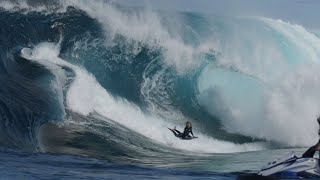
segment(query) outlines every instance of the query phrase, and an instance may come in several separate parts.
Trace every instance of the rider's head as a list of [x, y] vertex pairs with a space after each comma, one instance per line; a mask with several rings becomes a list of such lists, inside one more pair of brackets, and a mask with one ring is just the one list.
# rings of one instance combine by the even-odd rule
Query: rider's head
[[186, 127], [188, 128], [192, 128], [192, 126], [191, 122], [187, 121], [189, 122], [186, 122]]

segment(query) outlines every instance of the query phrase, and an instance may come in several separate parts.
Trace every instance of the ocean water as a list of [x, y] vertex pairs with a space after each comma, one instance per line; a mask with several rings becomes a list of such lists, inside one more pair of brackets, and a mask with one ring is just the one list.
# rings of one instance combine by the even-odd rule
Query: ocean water
[[[0, 1], [0, 138], [1, 178], [8, 179], [231, 179], [254, 174], [269, 161], [293, 150], [299, 155], [309, 146], [317, 142], [317, 126], [315, 121], [320, 109], [319, 95], [320, 81], [320, 40], [317, 34], [300, 25], [265, 17], [228, 17], [186, 12], [164, 12], [150, 8], [128, 7], [111, 2], [96, 0], [67, 0], [39, 2], [30, 1]], [[200, 138], [190, 141], [183, 141], [174, 137], [167, 127], [183, 129], [186, 121], [192, 121], [194, 134]]]

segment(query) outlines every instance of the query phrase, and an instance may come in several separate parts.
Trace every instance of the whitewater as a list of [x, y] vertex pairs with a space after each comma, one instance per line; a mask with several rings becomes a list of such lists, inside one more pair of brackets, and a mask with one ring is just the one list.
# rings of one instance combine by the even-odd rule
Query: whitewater
[[[17, 156], [31, 157], [30, 166], [37, 168], [37, 160], [42, 161], [49, 159], [47, 166], [56, 168], [56, 173], [65, 174], [63, 169], [56, 166], [56, 159], [65, 156], [71, 164], [70, 171], [88, 171], [86, 178], [125, 178], [119, 174], [127, 173], [137, 178], [152, 178], [149, 173], [156, 173], [157, 177], [172, 178], [176, 172], [177, 178], [234, 178], [238, 173], [255, 172], [269, 159], [290, 149], [302, 153], [306, 147], [314, 144], [317, 140], [316, 118], [320, 113], [319, 91], [320, 85], [320, 39], [314, 31], [301, 25], [267, 17], [227, 17], [185, 12], [164, 12], [151, 7], [137, 8], [123, 6], [114, 2], [79, 0], [61, 0], [56, 2], [40, 3], [25, 1], [0, 1], [0, 19], [2, 26], [0, 30], [0, 84], [0, 124], [1, 134], [0, 142], [2, 159], [9, 153], [8, 163]], [[193, 133], [200, 138], [190, 141], [184, 141], [174, 137], [168, 129], [175, 126], [182, 131], [187, 120], [193, 122]], [[41, 174], [46, 173], [45, 167], [41, 172], [6, 174], [6, 178], [42, 178]], [[89, 174], [96, 162], [98, 174]], [[78, 164], [93, 164], [87, 170]], [[20, 167], [18, 161], [10, 167]], [[166, 168], [175, 168], [173, 174]], [[76, 176], [64, 174], [61, 178]]]

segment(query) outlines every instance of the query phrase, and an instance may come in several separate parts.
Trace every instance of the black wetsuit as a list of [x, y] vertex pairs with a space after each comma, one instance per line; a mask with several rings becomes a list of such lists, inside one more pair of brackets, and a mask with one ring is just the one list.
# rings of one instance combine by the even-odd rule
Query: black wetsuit
[[[302, 156], [304, 158], [312, 158], [314, 155], [316, 151], [316, 147], [320, 142], [320, 140], [319, 140], [317, 145], [315, 145], [309, 148]], [[320, 157], [320, 154], [319, 155]]]
[[194, 136], [192, 131], [192, 127], [190, 128], [185, 127], [184, 132], [182, 133], [179, 131], [175, 129], [172, 130], [172, 131], [176, 137], [179, 137], [183, 139], [188, 139], [192, 137], [189, 135], [191, 132], [192, 136]]

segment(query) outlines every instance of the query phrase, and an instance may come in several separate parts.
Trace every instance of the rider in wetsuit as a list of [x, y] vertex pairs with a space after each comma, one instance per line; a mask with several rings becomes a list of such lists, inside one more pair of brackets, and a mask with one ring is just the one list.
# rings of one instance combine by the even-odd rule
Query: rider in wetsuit
[[[308, 149], [302, 156], [304, 158], [312, 158], [314, 155], [316, 151], [320, 151], [320, 140], [317, 142], [318, 143]], [[320, 115], [317, 120], [320, 127]], [[318, 135], [320, 135], [320, 128], [318, 131]], [[319, 157], [320, 159], [320, 155], [319, 153]], [[320, 161], [319, 162], [320, 164]]]
[[183, 139], [189, 139], [192, 137], [189, 134], [191, 133], [193, 137], [195, 137], [192, 131], [192, 126], [191, 122], [187, 122], [186, 125], [185, 129], [184, 127], [184, 132], [182, 133], [176, 129], [177, 128], [171, 129], [169, 127], [169, 131], [170, 129], [174, 134], [177, 137], [179, 137]]

